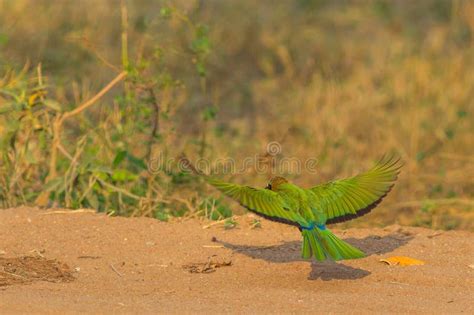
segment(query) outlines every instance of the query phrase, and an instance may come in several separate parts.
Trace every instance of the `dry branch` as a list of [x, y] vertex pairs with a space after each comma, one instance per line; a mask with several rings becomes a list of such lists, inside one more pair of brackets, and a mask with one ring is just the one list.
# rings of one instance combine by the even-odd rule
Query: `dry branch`
[[57, 154], [58, 148], [63, 146], [60, 143], [60, 136], [62, 129], [63, 124], [65, 120], [80, 113], [91, 106], [95, 103], [111, 89], [118, 83], [126, 77], [127, 73], [124, 71], [112, 80], [112, 81], [93, 97], [79, 106], [73, 110], [57, 116], [53, 124], [53, 142], [51, 151], [51, 155], [49, 169], [49, 173], [46, 182], [56, 177], [56, 172]]

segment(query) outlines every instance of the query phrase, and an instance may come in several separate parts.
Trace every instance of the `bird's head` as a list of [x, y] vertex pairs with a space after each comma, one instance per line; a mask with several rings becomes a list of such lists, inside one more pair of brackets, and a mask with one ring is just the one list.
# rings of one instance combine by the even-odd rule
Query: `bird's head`
[[285, 178], [278, 176], [271, 178], [266, 188], [267, 189], [275, 191], [279, 189], [279, 186], [283, 184], [288, 183], [288, 179], [287, 181]]

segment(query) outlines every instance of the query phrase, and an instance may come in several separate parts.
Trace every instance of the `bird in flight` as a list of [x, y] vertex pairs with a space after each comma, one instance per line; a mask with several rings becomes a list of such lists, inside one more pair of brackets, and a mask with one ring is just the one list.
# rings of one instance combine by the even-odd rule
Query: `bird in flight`
[[196, 173], [204, 177], [207, 182], [219, 190], [225, 195], [233, 199], [252, 212], [267, 219], [290, 225], [296, 226], [302, 234], [302, 257], [306, 259], [313, 257], [319, 261], [330, 259], [334, 260], [353, 259], [365, 257], [365, 253], [337, 237], [328, 229], [327, 225], [351, 220], [368, 213], [379, 204], [392, 188], [402, 166], [399, 159], [385, 157], [378, 161], [372, 168], [365, 172], [350, 178], [336, 180], [308, 188], [302, 188], [279, 176], [271, 178], [267, 186], [261, 189], [225, 182], [199, 172], [184, 155], [182, 160], [186, 166]]

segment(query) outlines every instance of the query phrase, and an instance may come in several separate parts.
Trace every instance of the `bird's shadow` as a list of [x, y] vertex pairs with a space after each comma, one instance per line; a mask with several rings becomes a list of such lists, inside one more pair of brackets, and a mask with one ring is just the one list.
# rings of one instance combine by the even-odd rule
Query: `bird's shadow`
[[[285, 242], [282, 244], [270, 246], [261, 246], [239, 245], [219, 240], [215, 241], [234, 251], [256, 259], [261, 259], [269, 262], [278, 263], [286, 263], [298, 261], [307, 261], [301, 258], [301, 242], [297, 241]], [[344, 240], [360, 249], [369, 256], [375, 254], [381, 254], [393, 251], [397, 248], [406, 244], [414, 237], [396, 232], [385, 236], [371, 235], [361, 239], [349, 238]], [[310, 280], [322, 279], [326, 281], [334, 279], [358, 279], [363, 278], [371, 274], [369, 271], [353, 267], [332, 261], [318, 262], [313, 261], [311, 264], [312, 269], [308, 278]]]

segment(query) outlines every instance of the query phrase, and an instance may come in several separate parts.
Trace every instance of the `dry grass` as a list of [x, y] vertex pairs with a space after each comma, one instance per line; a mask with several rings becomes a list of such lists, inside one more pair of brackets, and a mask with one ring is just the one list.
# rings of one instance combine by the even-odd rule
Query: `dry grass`
[[[216, 219], [231, 216], [229, 202], [207, 197], [211, 191], [175, 169], [155, 174], [147, 172], [146, 163], [158, 156], [173, 158], [184, 150], [193, 158], [203, 157], [212, 161], [226, 156], [241, 161], [250, 156], [264, 155], [267, 143], [278, 140], [283, 150], [277, 158], [318, 159], [318, 173], [285, 174], [303, 185], [350, 175], [367, 167], [384, 153], [397, 153], [404, 159], [405, 167], [397, 185], [382, 206], [367, 218], [350, 224], [381, 225], [394, 222], [448, 229], [455, 228], [474, 229], [473, 205], [474, 145], [473, 101], [474, 63], [474, 5], [467, 1], [423, 1], [412, 3], [385, 1], [358, 3], [307, 1], [254, 2], [250, 1], [175, 1], [170, 4], [151, 1], [122, 2], [122, 7], [111, 1], [60, 2], [53, 5], [46, 1], [0, 1], [0, 20], [3, 26], [0, 36], [0, 94], [1, 124], [0, 199], [5, 207], [26, 203], [59, 204], [74, 208], [91, 207], [116, 214], [153, 216], [164, 219], [169, 215], [203, 215]], [[128, 73], [125, 85], [110, 90], [99, 102], [92, 97], [122, 71]], [[231, 178], [236, 181], [263, 186], [269, 173], [258, 174], [250, 168], [244, 173]], [[75, 116], [62, 123], [60, 136], [53, 122], [75, 112]], [[19, 68], [26, 60], [43, 66]], [[92, 99], [86, 111], [77, 112]]]

